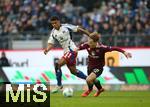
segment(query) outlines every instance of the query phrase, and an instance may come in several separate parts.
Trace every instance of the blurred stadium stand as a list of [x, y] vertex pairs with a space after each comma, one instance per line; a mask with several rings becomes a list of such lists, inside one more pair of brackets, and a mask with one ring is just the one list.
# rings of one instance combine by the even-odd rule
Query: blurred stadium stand
[[[31, 40], [41, 40], [43, 44], [43, 47], [45, 47], [47, 38], [48, 38], [51, 27], [49, 23], [49, 20], [52, 15], [56, 15], [61, 16], [62, 22], [66, 23], [71, 23], [76, 25], [80, 25], [87, 29], [91, 31], [99, 31], [102, 35], [102, 42], [108, 45], [129, 47], [150, 46], [150, 41], [149, 43], [150, 37], [150, 8], [149, 0], [99, 0], [101, 1], [95, 0], [0, 0], [0, 49], [13, 49], [12, 45], [13, 41], [20, 40], [28, 41]], [[76, 42], [76, 44], [79, 44], [79, 40], [83, 40], [82, 36], [77, 36], [81, 34], [76, 34], [72, 37]]]

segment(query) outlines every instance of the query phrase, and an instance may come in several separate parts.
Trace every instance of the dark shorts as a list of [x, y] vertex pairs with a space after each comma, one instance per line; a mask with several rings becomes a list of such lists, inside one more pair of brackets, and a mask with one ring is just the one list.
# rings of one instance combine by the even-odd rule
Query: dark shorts
[[98, 77], [102, 74], [103, 70], [103, 68], [92, 68], [88, 67], [88, 74], [89, 76], [92, 72], [96, 74], [96, 77]]
[[64, 54], [62, 58], [64, 58], [66, 60], [67, 64], [67, 66], [72, 66], [76, 65], [77, 52], [73, 51], [72, 52], [68, 52]]

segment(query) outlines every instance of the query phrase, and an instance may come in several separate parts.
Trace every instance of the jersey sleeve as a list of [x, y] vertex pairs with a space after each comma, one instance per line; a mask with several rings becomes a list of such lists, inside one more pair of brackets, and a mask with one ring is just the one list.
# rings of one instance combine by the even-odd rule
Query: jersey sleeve
[[50, 34], [48, 41], [48, 43], [54, 44], [55, 42], [53, 35], [53, 30]]
[[78, 30], [78, 27], [80, 26], [76, 26], [71, 24], [65, 24], [65, 28], [66, 26], [70, 31], [75, 32], [79, 31]]
[[88, 49], [89, 47], [90, 46], [86, 43], [81, 44], [78, 48], [80, 50]]
[[126, 52], [122, 49], [117, 47], [105, 46], [104, 47], [105, 52], [117, 51], [122, 53]]

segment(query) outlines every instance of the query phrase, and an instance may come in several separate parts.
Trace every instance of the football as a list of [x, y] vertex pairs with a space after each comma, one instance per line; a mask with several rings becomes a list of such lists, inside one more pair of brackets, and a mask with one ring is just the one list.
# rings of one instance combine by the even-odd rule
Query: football
[[65, 88], [63, 91], [63, 96], [66, 97], [72, 97], [73, 95], [73, 89], [71, 88]]
[[100, 37], [100, 34], [96, 33], [98, 32], [94, 32], [90, 34], [90, 38], [94, 40], [94, 41], [98, 41]]

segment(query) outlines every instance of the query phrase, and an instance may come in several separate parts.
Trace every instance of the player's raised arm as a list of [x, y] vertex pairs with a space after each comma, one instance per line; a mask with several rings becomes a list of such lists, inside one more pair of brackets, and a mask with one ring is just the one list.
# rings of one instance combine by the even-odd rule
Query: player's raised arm
[[85, 29], [81, 27], [78, 27], [77, 31], [80, 32], [84, 33], [85, 34], [89, 37], [95, 41], [98, 41], [101, 35], [96, 32], [92, 32], [92, 33]]
[[96, 32], [92, 32], [94, 33], [89, 32], [88, 30], [83, 28], [84, 27], [78, 26], [77, 26], [70, 24], [63, 24], [65, 27], [70, 28], [68, 29], [72, 32], [80, 32], [87, 35], [89, 37], [93, 39], [92, 37], [93, 37], [99, 33]]
[[87, 30], [79, 26], [77, 30], [79, 32], [86, 34], [88, 36], [90, 36], [91, 33]]

